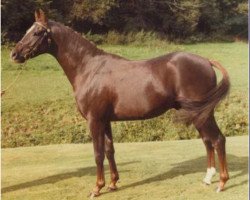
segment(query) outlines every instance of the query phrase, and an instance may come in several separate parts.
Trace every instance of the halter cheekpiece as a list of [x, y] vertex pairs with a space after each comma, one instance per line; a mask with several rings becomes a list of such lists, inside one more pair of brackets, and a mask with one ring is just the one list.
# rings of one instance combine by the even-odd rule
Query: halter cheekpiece
[[51, 38], [49, 37], [51, 33], [51, 32], [50, 28], [46, 27], [46, 26], [39, 22], [34, 22], [34, 24], [36, 24], [44, 28], [45, 30], [46, 28], [46, 33], [45, 31], [44, 36], [47, 36], [48, 34], [48, 43], [50, 46], [51, 42]]
[[[45, 29], [46, 30], [43, 35], [44, 36], [39, 37], [32, 46], [29, 46], [30, 51], [24, 56], [25, 58], [26, 59], [33, 55], [34, 55], [35, 52], [37, 48], [35, 45], [41, 43], [46, 36], [47, 38], [48, 46], [52, 45], [51, 44], [51, 29], [47, 27], [41, 23], [37, 22], [34, 22], [34, 24], [36, 24], [41, 27]], [[21, 44], [24, 42], [20, 41]]]

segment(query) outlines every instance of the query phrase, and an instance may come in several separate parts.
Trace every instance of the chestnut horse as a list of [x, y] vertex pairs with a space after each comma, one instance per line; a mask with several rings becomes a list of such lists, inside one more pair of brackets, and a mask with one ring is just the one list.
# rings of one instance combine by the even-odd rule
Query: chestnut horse
[[[230, 84], [228, 75], [226, 71], [218, 62], [209, 60], [200, 56], [183, 52], [176, 52], [155, 58], [147, 60], [134, 61], [126, 59], [117, 55], [111, 54], [99, 49], [93, 44], [71, 29], [61, 24], [47, 19], [43, 11], [40, 9], [35, 12], [35, 22], [20, 41], [16, 45], [11, 54], [12, 60], [18, 63], [22, 63], [29, 59], [44, 53], [49, 53], [55, 57], [63, 69], [72, 86], [78, 108], [81, 114], [87, 121], [93, 141], [95, 160], [97, 167], [97, 179], [96, 184], [92, 191], [91, 196], [98, 196], [105, 184], [103, 163], [105, 154], [109, 162], [111, 177], [111, 181], [109, 185], [109, 190], [116, 190], [119, 177], [115, 160], [111, 126], [111, 121], [130, 120], [143, 120], [161, 115], [171, 108], [185, 110], [185, 118], [196, 127], [205, 145], [207, 152], [207, 174], [203, 181], [210, 185], [212, 176], [215, 174], [215, 156], [214, 150], [217, 150], [220, 170], [220, 179], [217, 191], [223, 190], [225, 184], [229, 178], [226, 161], [225, 142], [225, 138], [218, 127], [214, 117], [214, 108], [228, 93]], [[212, 66], [218, 68], [223, 75], [222, 80], [217, 84], [215, 71]]]

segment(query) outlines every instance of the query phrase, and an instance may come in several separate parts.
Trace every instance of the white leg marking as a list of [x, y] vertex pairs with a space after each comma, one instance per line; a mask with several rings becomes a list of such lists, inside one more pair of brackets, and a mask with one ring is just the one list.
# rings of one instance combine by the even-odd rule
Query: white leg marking
[[218, 186], [217, 190], [215, 191], [218, 193], [219, 193], [223, 190]]
[[209, 168], [207, 168], [207, 172], [205, 178], [204, 177], [203, 182], [209, 185], [211, 184], [211, 180], [212, 178], [216, 173], [216, 169], [213, 167]]

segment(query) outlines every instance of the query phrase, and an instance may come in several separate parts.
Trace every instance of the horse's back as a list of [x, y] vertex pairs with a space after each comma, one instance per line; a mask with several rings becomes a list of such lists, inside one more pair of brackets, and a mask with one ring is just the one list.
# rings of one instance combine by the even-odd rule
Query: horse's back
[[109, 81], [113, 87], [113, 92], [115, 93], [114, 108], [114, 115], [118, 118], [123, 119], [149, 118], [161, 114], [171, 108], [179, 109], [177, 99], [181, 96], [191, 99], [197, 99], [206, 93], [216, 85], [216, 79], [215, 74], [208, 60], [197, 55], [181, 52], [175, 52], [169, 54], [148, 60], [138, 61], [127, 61], [123, 63], [124, 67], [117, 67], [123, 69], [128, 65], [127, 70], [119, 70], [110, 77]]

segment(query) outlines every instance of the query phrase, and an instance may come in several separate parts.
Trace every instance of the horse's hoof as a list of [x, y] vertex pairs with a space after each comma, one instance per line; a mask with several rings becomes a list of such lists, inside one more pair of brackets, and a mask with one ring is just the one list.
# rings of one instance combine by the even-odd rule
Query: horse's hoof
[[217, 193], [221, 193], [219, 192], [223, 191], [223, 187], [222, 189], [219, 185], [216, 190]]
[[117, 186], [108, 186], [107, 189], [109, 192], [112, 192], [117, 190], [118, 189]]
[[211, 180], [206, 179], [205, 177], [203, 180], [203, 184], [204, 183], [207, 185], [211, 185]]
[[91, 193], [87, 196], [91, 199], [95, 199], [93, 198], [100, 196], [100, 192], [97, 192], [94, 191], [90, 192]]

